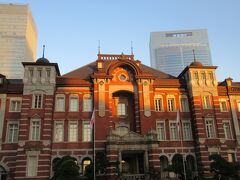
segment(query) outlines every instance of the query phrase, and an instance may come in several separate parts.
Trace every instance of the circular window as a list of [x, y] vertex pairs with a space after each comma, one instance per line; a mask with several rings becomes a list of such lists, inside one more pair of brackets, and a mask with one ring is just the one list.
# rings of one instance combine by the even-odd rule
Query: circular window
[[119, 77], [119, 78], [121, 81], [125, 81], [126, 80], [126, 76], [123, 74], [122, 73]]

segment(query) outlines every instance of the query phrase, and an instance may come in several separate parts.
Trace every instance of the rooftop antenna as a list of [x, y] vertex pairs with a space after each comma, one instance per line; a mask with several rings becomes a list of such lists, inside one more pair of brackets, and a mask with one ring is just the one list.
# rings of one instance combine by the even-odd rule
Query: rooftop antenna
[[98, 40], [98, 54], [100, 54], [100, 47], [101, 49], [100, 44], [100, 40]]
[[133, 55], [133, 42], [131, 40], [131, 55]]
[[45, 45], [43, 45], [43, 59], [44, 57], [45, 49]]
[[193, 50], [194, 62], [196, 62], [195, 51], [193, 48], [192, 52]]

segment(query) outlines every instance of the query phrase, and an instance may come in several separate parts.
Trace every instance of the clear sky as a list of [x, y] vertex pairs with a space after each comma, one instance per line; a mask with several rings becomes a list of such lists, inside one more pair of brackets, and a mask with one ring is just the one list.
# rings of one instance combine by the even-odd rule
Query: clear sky
[[38, 30], [38, 44], [37, 57], [42, 56], [42, 44], [46, 45], [45, 56], [52, 62], [58, 62], [61, 74], [67, 73], [72, 70], [89, 63], [97, 58], [98, 39], [101, 41], [101, 53], [130, 54], [131, 41], [133, 41], [133, 46], [135, 57], [140, 60], [146, 65], [150, 65], [149, 48], [149, 44], [150, 32], [159, 31], [206, 28], [208, 29], [209, 40], [213, 63], [214, 65], [218, 66], [217, 75], [219, 81], [223, 80], [227, 77], [231, 76], [236, 81], [240, 81], [240, 20], [240, 0], [64, 0], [13, 0], [4, 1], [0, 0], [3, 3], [26, 3], [30, 5]]

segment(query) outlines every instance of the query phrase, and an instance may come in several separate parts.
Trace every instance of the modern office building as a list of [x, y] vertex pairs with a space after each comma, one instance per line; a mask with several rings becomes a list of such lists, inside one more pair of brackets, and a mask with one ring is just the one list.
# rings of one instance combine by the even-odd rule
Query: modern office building
[[209, 45], [208, 38], [208, 34], [206, 29], [197, 29], [195, 30], [186, 30], [174, 31], [156, 32], [152, 32], [150, 36], [150, 52], [151, 66], [159, 70], [174, 76], [178, 76], [182, 70], [192, 62], [194, 58], [193, 51], [194, 49], [195, 53], [196, 59], [204, 65], [209, 66], [207, 65], [212, 65], [211, 55]]
[[6, 77], [10, 79], [23, 78], [24, 69], [21, 62], [34, 62], [36, 58], [37, 36], [37, 31], [35, 23], [28, 5], [10, 4], [0, 4], [0, 65], [1, 63], [0, 69], [0, 73], [5, 75]]
[[[171, 76], [143, 64], [132, 55], [123, 55], [99, 54], [96, 60], [64, 75], [60, 75], [58, 64], [49, 62], [46, 58], [41, 58], [34, 62], [23, 62], [25, 71], [23, 80], [9, 80], [0, 74], [0, 131], [2, 138], [0, 145], [0, 179], [24, 179], [47, 180], [53, 175], [57, 160], [66, 155], [73, 157], [80, 166], [81, 172], [85, 173], [85, 167], [93, 161], [93, 151], [92, 130], [90, 126], [91, 117], [95, 117], [95, 147], [96, 153], [101, 152], [107, 156], [106, 171], [97, 171], [97, 179], [117, 180], [140, 179], [155, 179], [158, 174], [162, 180], [169, 176], [174, 178], [176, 174], [165, 171], [169, 164], [175, 164], [178, 157], [184, 157], [187, 171], [190, 172], [188, 179], [198, 179], [195, 177], [211, 177], [209, 155], [217, 153], [229, 161], [236, 161], [240, 159], [240, 82], [234, 82], [229, 78], [222, 82], [217, 82], [215, 74], [217, 66], [205, 66], [195, 61], [185, 68], [178, 77]], [[92, 116], [94, 110], [95, 116]]]

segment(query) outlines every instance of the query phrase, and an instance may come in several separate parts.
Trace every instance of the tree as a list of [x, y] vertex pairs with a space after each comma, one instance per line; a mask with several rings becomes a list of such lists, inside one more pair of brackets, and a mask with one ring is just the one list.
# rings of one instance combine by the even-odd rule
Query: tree
[[210, 163], [210, 171], [215, 173], [214, 178], [215, 179], [227, 180], [231, 178], [232, 179], [238, 179], [237, 164], [229, 162], [222, 157], [218, 154], [213, 154], [209, 156], [209, 160], [213, 162]]
[[53, 161], [53, 166], [54, 176], [50, 179], [53, 180], [80, 180], [84, 179], [80, 176], [79, 170], [80, 168], [78, 164], [78, 161], [74, 158], [70, 156], [65, 156], [61, 158], [55, 158]]

